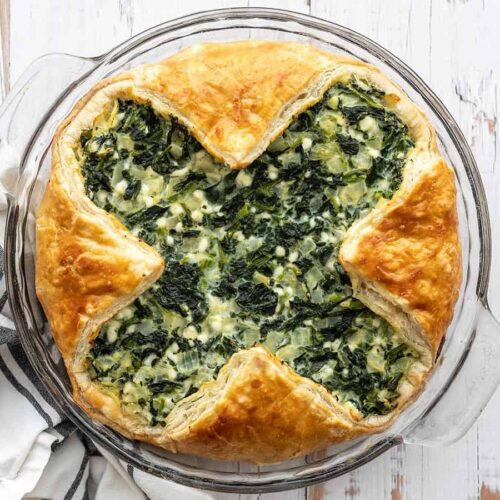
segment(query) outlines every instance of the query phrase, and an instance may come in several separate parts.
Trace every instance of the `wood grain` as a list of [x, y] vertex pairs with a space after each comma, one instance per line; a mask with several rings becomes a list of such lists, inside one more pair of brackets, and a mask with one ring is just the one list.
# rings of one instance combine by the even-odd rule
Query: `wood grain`
[[[85, 0], [23, 0], [12, 2], [0, 0], [0, 59], [3, 93], [33, 59], [48, 52], [66, 52], [89, 56], [103, 53], [130, 36], [158, 23], [200, 10], [236, 6], [259, 6], [276, 7], [309, 13], [353, 28], [383, 45], [416, 70], [441, 98], [457, 120], [469, 141], [480, 167], [490, 205], [494, 246], [490, 300], [492, 309], [500, 313], [500, 218], [499, 110], [500, 52], [498, 45], [500, 26], [500, 2], [496, 0], [334, 0], [169, 0]], [[464, 439], [447, 448], [397, 447], [358, 470], [323, 485], [303, 490], [267, 495], [218, 495], [220, 499], [271, 500], [409, 499], [456, 500], [467, 499], [500, 500], [500, 394], [498, 390], [491, 403]], [[241, 470], [253, 470], [252, 466], [241, 466]]]

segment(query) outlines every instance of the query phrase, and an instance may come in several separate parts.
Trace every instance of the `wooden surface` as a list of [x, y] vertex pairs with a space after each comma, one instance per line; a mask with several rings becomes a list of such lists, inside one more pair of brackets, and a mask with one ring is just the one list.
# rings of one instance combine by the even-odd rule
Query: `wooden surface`
[[[472, 147], [479, 165], [489, 200], [494, 242], [493, 272], [490, 287], [490, 302], [493, 310], [500, 314], [500, 204], [499, 99], [500, 51], [498, 47], [500, 32], [500, 0], [301, 0], [249, 1], [229, 0], [0, 0], [0, 68], [2, 75], [2, 96], [33, 59], [48, 52], [64, 52], [91, 56], [105, 52], [119, 42], [155, 24], [196, 11], [231, 6], [261, 6], [287, 8], [334, 21], [361, 32], [389, 49], [417, 71], [441, 98], [456, 118]], [[482, 499], [487, 500], [500, 499], [500, 391], [496, 392], [489, 406], [469, 432], [461, 441], [447, 448], [398, 447], [365, 466], [343, 477], [309, 489], [271, 495], [261, 495], [266, 499], [392, 499]], [[219, 495], [225, 499], [235, 499], [237, 495]], [[249, 500], [257, 497], [245, 494], [241, 499]]]

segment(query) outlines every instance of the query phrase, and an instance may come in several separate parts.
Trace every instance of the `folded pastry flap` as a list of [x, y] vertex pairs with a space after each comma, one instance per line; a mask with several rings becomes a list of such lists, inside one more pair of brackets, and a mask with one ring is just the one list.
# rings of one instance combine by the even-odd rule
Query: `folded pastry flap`
[[[138, 94], [163, 99], [164, 106], [184, 123], [209, 152], [234, 168], [244, 168], [264, 151], [272, 140], [285, 130], [295, 116], [317, 102], [332, 82], [349, 79], [353, 73], [371, 82], [386, 93], [386, 105], [402, 117], [420, 146], [437, 151], [433, 131], [424, 115], [404, 94], [400, 88], [373, 66], [351, 58], [332, 54], [309, 45], [290, 42], [255, 41], [204, 44], [188, 48], [157, 64], [141, 66], [129, 72], [126, 77], [133, 79]], [[125, 77], [119, 75], [110, 82]]]
[[340, 260], [356, 283], [382, 297], [417, 323], [421, 333], [435, 354], [452, 318], [454, 305], [457, 299], [461, 281], [461, 252], [458, 231], [458, 222], [456, 204], [456, 191], [453, 173], [441, 158], [423, 159], [423, 166], [417, 157], [406, 167], [414, 171], [407, 173], [401, 190], [379, 210], [375, 209], [370, 215], [351, 228], [341, 249]]
[[54, 337], [67, 362], [73, 357], [78, 343], [85, 340], [82, 332], [91, 325], [93, 330], [117, 311], [135, 298], [157, 278], [163, 269], [163, 261], [156, 251], [132, 236], [118, 221], [96, 207], [93, 212], [81, 208], [86, 204], [78, 202], [80, 194], [73, 189], [59, 176], [57, 166], [53, 171], [43, 200], [39, 209], [37, 222], [36, 269], [36, 290], [50, 323]]
[[288, 42], [252, 41], [200, 45], [186, 49], [158, 64], [140, 67], [131, 72], [137, 86], [154, 94], [163, 96], [174, 109], [174, 113], [181, 118], [210, 153], [237, 168], [245, 167], [262, 152], [270, 141], [270, 133], [274, 136], [287, 125], [294, 115], [317, 100], [322, 89], [318, 88], [316, 93], [311, 93], [321, 75], [341, 62], [352, 60], [330, 54], [309, 45]]
[[271, 463], [286, 460], [332, 443], [354, 437], [357, 432], [324, 388], [298, 375], [280, 360], [260, 346], [235, 354], [222, 370], [217, 380], [206, 385], [196, 394], [178, 403], [167, 420], [166, 432], [177, 451], [223, 460], [241, 460], [259, 463]]

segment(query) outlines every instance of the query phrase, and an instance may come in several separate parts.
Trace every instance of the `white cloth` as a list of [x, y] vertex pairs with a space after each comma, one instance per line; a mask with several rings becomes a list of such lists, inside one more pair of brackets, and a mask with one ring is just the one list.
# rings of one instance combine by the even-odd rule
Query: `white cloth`
[[[210, 494], [163, 480], [141, 471], [117, 459], [104, 449], [100, 449], [78, 430], [62, 413], [32, 369], [17, 337], [7, 301], [5, 289], [3, 266], [3, 248], [0, 246], [0, 500], [16, 500], [22, 498], [60, 500], [138, 500], [143, 498], [178, 500], [192, 499], [197, 500], [215, 498]], [[0, 140], [0, 191], [13, 191], [17, 174], [17, 159], [10, 147]], [[0, 195], [0, 230], [3, 234], [7, 204], [3, 192]]]

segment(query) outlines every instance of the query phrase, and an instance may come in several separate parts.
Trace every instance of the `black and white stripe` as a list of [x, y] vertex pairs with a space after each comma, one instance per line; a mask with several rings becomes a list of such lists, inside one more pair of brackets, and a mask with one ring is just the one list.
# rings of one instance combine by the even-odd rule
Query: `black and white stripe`
[[61, 420], [65, 418], [64, 413], [38, 377], [31, 366], [27, 357], [20, 343], [9, 343], [8, 348], [12, 357], [24, 375], [31, 382], [32, 386], [50, 407], [51, 409], [56, 411], [58, 415], [58, 419]]
[[51, 417], [43, 408], [29, 390], [27, 389], [19, 382], [5, 362], [2, 356], [0, 354], [0, 370], [6, 378], [20, 394], [26, 398], [32, 405], [33, 407], [38, 413], [47, 423], [48, 427], [53, 427], [53, 421]]
[[[41, 382], [37, 378], [29, 364], [25, 365], [18, 364], [10, 349], [10, 345], [5, 345], [0, 348], [0, 357], [6, 370], [8, 370], [11, 378], [11, 383], [34, 405], [39, 412], [47, 421], [49, 427], [51, 428], [58, 424], [63, 417], [55, 404], [51, 404], [51, 399], [48, 395], [46, 389], [41, 386]], [[41, 393], [32, 381], [36, 380], [36, 385], [40, 387]], [[13, 350], [18, 354], [19, 351]]]
[[[8, 326], [12, 325], [3, 278], [3, 250], [0, 246], [0, 299], [0, 378], [4, 378], [3, 387], [7, 388], [4, 383], [10, 384], [9, 395], [9, 416], [8, 428], [16, 427], [12, 417], [18, 406], [20, 413], [18, 431], [11, 437], [19, 443], [19, 449], [26, 453], [26, 444], [38, 442], [37, 437], [41, 423], [45, 422], [45, 431], [50, 437], [41, 442], [51, 442], [50, 451], [56, 459], [68, 465], [75, 461], [69, 458], [77, 453], [75, 445], [68, 442], [75, 436], [76, 428], [73, 423], [66, 419], [58, 405], [33, 370], [19, 340], [15, 330]], [[83, 454], [79, 464], [75, 463], [74, 470], [65, 475], [66, 491], [55, 491], [60, 489], [43, 478], [44, 467], [49, 468], [50, 462], [40, 464], [38, 483], [41, 489], [39, 497], [54, 498], [63, 498], [69, 500], [89, 499], [87, 484], [91, 454], [89, 454], [88, 447], [80, 444]], [[29, 475], [28, 481], [22, 471], [24, 456], [20, 455], [18, 459], [21, 468], [16, 475], [21, 480], [27, 481], [26, 485], [16, 485], [13, 489], [9, 486], [10, 482], [3, 480], [1, 473], [4, 460], [16, 462], [15, 457], [2, 457], [3, 451], [0, 447], [0, 498], [16, 498], [22, 488], [26, 488], [25, 494], [29, 494], [33, 487], [38, 488], [32, 483], [38, 476]], [[32, 424], [26, 414], [28, 407], [32, 407], [33, 419]], [[0, 412], [0, 426], [2, 423], [2, 417], [8, 412]], [[98, 453], [94, 446], [91, 453]], [[81, 443], [79, 435], [77, 439]]]
[[[71, 500], [75, 498], [85, 498], [87, 489], [84, 481], [82, 480], [88, 475], [89, 457], [87, 453], [85, 453], [82, 460], [81, 464], [73, 481], [69, 489], [64, 497], [64, 500]], [[83, 494], [77, 496], [76, 494], [79, 490], [83, 490], [82, 492]]]

